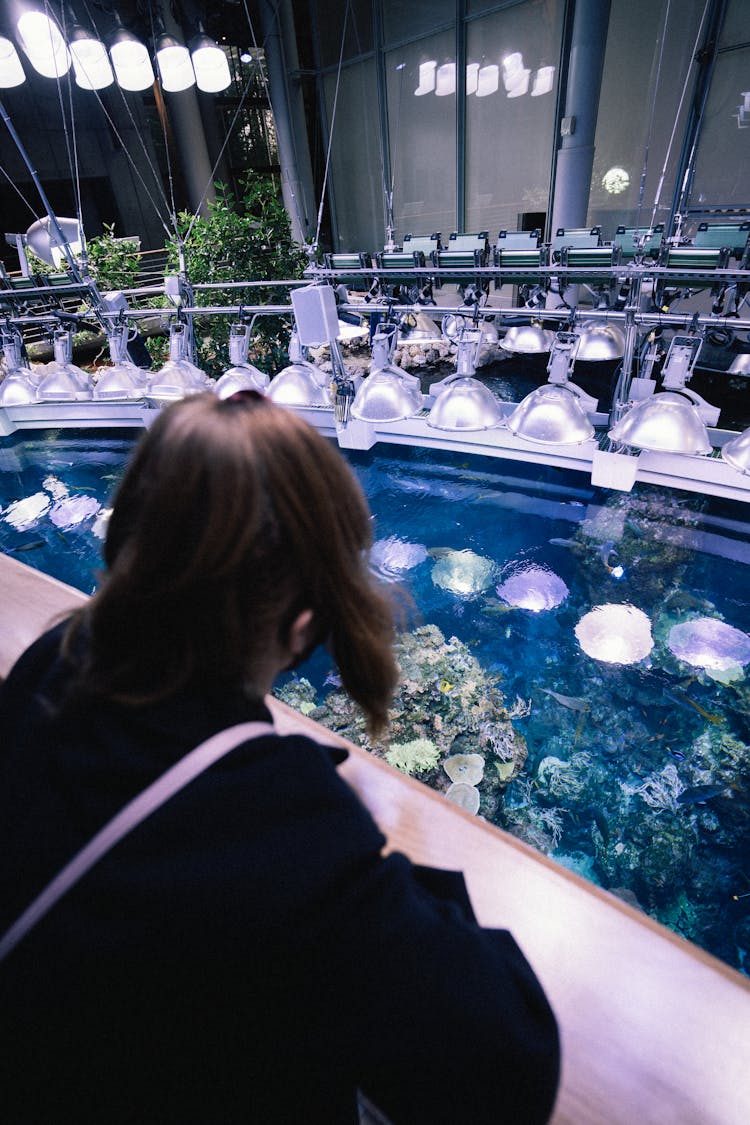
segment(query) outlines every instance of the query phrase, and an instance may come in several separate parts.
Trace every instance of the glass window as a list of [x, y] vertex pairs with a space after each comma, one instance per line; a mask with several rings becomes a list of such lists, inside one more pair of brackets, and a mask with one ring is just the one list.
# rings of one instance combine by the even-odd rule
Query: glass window
[[690, 209], [706, 206], [747, 206], [750, 181], [750, 92], [750, 47], [718, 53], [698, 143], [694, 177], [689, 202]]
[[704, 36], [698, 35], [705, 0], [684, 0], [678, 5], [668, 6], [669, 20], [665, 29], [665, 0], [612, 0], [595, 142], [595, 150], [587, 223], [601, 225], [605, 239], [611, 239], [618, 225], [645, 226], [669, 220], [682, 143], [697, 72], [693, 57]]
[[750, 36], [750, 23], [747, 0], [729, 0], [719, 39], [719, 48], [747, 43]]
[[456, 15], [456, 0], [383, 0], [383, 32], [386, 46], [404, 41], [417, 36], [428, 34], [441, 25], [454, 23]]
[[[342, 68], [338, 95], [336, 99], [336, 73], [325, 76], [325, 94], [328, 120], [332, 139], [327, 191], [332, 205], [335, 250], [371, 252], [382, 247], [384, 240], [384, 197], [374, 63], [371, 59]], [[333, 114], [334, 99], [336, 103], [335, 118]]]
[[346, 33], [344, 37], [344, 59], [357, 57], [373, 50], [372, 7], [372, 0], [316, 0], [317, 28], [321, 67], [337, 65], [341, 54], [342, 36], [344, 32], [344, 20], [346, 16]]
[[388, 113], [395, 239], [400, 245], [406, 232], [421, 237], [440, 230], [445, 240], [456, 227], [456, 135], [455, 42], [453, 32], [445, 32], [386, 54]]
[[500, 229], [521, 230], [521, 215], [548, 211], [550, 165], [553, 150], [558, 68], [564, 3], [553, 0], [531, 0], [469, 23], [467, 31], [466, 167], [466, 231], [488, 230], [493, 243]]

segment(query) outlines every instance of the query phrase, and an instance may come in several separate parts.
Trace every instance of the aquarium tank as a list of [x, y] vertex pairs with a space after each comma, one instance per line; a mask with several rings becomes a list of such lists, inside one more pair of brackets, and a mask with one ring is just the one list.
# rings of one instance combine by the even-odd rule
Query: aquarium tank
[[[452, 453], [384, 446], [346, 455], [368, 498], [374, 517], [371, 566], [382, 582], [400, 592], [407, 614], [397, 642], [400, 677], [387, 741], [369, 742], [362, 714], [345, 693], [324, 649], [276, 686], [279, 698], [428, 785], [471, 814], [484, 818], [653, 917], [742, 972], [750, 973], [750, 512], [741, 503], [639, 485], [630, 493], [602, 491], [574, 472]], [[110, 498], [135, 439], [131, 431], [19, 433], [0, 444], [0, 550], [89, 593], [96, 587]]]

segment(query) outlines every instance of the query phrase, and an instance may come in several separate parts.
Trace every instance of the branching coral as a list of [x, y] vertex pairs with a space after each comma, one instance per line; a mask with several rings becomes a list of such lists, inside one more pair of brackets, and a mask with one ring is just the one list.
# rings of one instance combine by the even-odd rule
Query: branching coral
[[407, 743], [393, 744], [385, 753], [386, 760], [392, 765], [408, 774], [420, 773], [433, 768], [437, 765], [440, 755], [439, 748], [431, 741], [419, 738]]

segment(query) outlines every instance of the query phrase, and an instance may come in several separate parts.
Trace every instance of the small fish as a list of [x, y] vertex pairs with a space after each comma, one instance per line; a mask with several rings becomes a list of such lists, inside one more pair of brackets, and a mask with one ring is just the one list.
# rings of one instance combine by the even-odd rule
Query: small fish
[[587, 549], [584, 544], [581, 543], [574, 539], [570, 539], [553, 537], [547, 541], [552, 545], [568, 549], [576, 553], [584, 553]]
[[704, 599], [698, 597], [685, 590], [676, 590], [668, 594], [665, 600], [665, 604], [671, 609], [677, 612], [686, 612], [691, 610], [704, 611], [714, 608], [713, 604]]
[[606, 817], [602, 809], [597, 807], [593, 811], [593, 820], [601, 835], [605, 846], [608, 844], [610, 837], [609, 825]]
[[444, 694], [448, 694], [454, 689], [455, 685], [446, 679], [442, 679], [438, 684], [438, 690]]
[[729, 784], [715, 784], [710, 783], [687, 787], [677, 797], [677, 804], [681, 805], [702, 804], [713, 798], [723, 794], [729, 789], [735, 787]]
[[599, 549], [599, 555], [606, 569], [613, 577], [618, 579], [623, 577], [625, 572], [621, 564], [611, 562], [612, 556], [617, 560], [618, 557], [614, 541], [609, 540], [603, 543]]
[[342, 680], [339, 674], [331, 671], [326, 677], [324, 681], [324, 685], [330, 685], [337, 688], [342, 687]]
[[18, 553], [31, 551], [40, 549], [47, 545], [45, 540], [34, 540], [34, 541], [23, 543], [15, 547], [11, 547], [7, 548], [7, 553]]
[[516, 607], [501, 602], [497, 599], [487, 597], [481, 608], [481, 612], [492, 615], [501, 615], [513, 611]]
[[542, 691], [550, 696], [561, 705], [567, 708], [575, 711], [584, 712], [590, 711], [590, 703], [585, 699], [578, 697], [572, 697], [561, 694], [551, 689], [542, 688]]
[[703, 717], [715, 725], [720, 725], [722, 722], [722, 716], [710, 713], [697, 702], [688, 695], [676, 689], [671, 689], [663, 688], [663, 695], [667, 698], [685, 707], [689, 707], [695, 710]]
[[668, 752], [675, 760], [680, 761], [686, 761], [686, 755], [682, 751], [667, 747]]

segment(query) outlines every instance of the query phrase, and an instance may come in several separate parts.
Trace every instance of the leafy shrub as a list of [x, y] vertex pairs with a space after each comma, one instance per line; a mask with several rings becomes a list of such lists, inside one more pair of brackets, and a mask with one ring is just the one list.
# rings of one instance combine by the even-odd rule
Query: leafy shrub
[[[292, 239], [289, 218], [271, 180], [250, 174], [244, 182], [238, 198], [226, 185], [217, 184], [217, 201], [209, 203], [209, 216], [195, 218], [189, 211], [178, 214], [178, 230], [182, 239], [186, 272], [190, 284], [301, 278], [307, 259], [302, 247]], [[255, 318], [250, 345], [252, 363], [270, 372], [285, 364], [291, 328], [288, 318], [262, 315]], [[230, 317], [217, 315], [196, 320], [194, 325], [198, 364], [210, 374], [217, 377], [227, 366]], [[201, 290], [196, 296], [196, 305], [216, 305], [287, 303], [289, 294], [282, 287]], [[175, 238], [167, 243], [168, 269], [177, 273], [180, 263], [179, 244]]]

